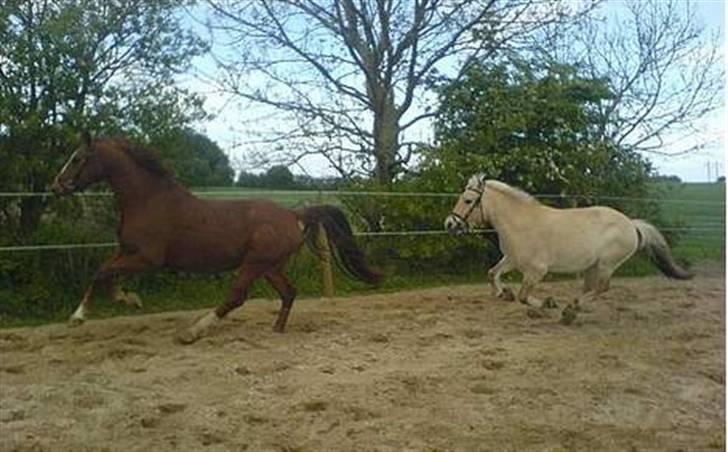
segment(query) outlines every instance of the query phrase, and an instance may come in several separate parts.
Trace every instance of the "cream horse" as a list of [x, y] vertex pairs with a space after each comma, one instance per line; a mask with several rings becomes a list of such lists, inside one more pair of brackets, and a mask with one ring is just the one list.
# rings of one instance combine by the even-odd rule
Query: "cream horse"
[[503, 257], [488, 273], [497, 297], [513, 299], [513, 293], [500, 282], [501, 275], [515, 269], [523, 273], [523, 282], [517, 296], [518, 300], [535, 307], [556, 307], [532, 296], [530, 291], [549, 273], [585, 273], [583, 293], [562, 311], [562, 323], [569, 324], [575, 319], [577, 311], [597, 295], [607, 290], [613, 272], [638, 250], [645, 249], [652, 260], [667, 277], [686, 280], [693, 276], [676, 263], [662, 234], [653, 226], [645, 221], [629, 218], [620, 212], [611, 208], [599, 206], [583, 208], [557, 209], [545, 206], [527, 193], [495, 180], [487, 180], [482, 173], [471, 177], [452, 212], [445, 220], [445, 226], [450, 232], [463, 233], [471, 227], [491, 224], [497, 232]]

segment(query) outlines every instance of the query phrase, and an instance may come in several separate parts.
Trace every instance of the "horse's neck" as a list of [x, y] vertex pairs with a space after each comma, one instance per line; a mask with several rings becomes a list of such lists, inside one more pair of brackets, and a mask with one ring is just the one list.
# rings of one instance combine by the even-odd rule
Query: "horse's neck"
[[537, 217], [543, 206], [539, 204], [523, 200], [516, 197], [506, 195], [494, 189], [489, 189], [486, 195], [486, 202], [490, 222], [499, 234], [501, 235], [527, 228], [530, 221], [537, 221]]
[[109, 176], [109, 182], [117, 202], [122, 210], [126, 211], [135, 207], [144, 205], [146, 201], [161, 193], [187, 192], [178, 184], [172, 180], [152, 174], [147, 170], [136, 166], [136, 162], [126, 161], [112, 170]]

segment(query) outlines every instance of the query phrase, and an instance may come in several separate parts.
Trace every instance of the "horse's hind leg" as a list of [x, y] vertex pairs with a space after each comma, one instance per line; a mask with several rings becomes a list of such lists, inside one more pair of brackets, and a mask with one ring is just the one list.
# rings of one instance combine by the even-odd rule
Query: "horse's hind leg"
[[189, 344], [194, 342], [209, 332], [214, 325], [231, 311], [241, 306], [247, 298], [249, 288], [256, 279], [261, 276], [263, 272], [256, 266], [250, 265], [243, 265], [231, 289], [230, 294], [226, 302], [197, 320], [192, 326], [178, 333], [177, 340], [183, 344]]
[[578, 311], [587, 311], [588, 309], [587, 303], [591, 301], [600, 291], [600, 282], [603, 269], [599, 262], [597, 262], [587, 269], [584, 274], [584, 283], [581, 295], [576, 299], [572, 308]]
[[281, 307], [274, 328], [275, 332], [283, 333], [296, 295], [296, 290], [290, 283], [288, 279], [282, 271], [283, 270], [276, 270], [276, 271], [266, 275], [266, 279], [275, 289], [281, 297]]
[[590, 312], [588, 303], [594, 300], [595, 297], [609, 289], [609, 282], [614, 269], [613, 267], [607, 266], [601, 263], [597, 263], [588, 269], [585, 274], [583, 293], [576, 299], [574, 303], [566, 306], [562, 312], [561, 323], [568, 325], [572, 323], [576, 318], [576, 313], [579, 311]]

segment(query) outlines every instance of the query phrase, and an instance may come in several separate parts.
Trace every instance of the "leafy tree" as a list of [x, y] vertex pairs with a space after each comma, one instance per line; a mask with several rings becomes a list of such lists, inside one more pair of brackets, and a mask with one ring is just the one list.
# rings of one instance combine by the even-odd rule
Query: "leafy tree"
[[[650, 164], [633, 152], [601, 139], [598, 134], [597, 107], [612, 96], [604, 80], [579, 77], [573, 67], [560, 65], [539, 67], [532, 62], [515, 60], [509, 63], [472, 65], [461, 80], [451, 81], [440, 86], [440, 112], [436, 124], [437, 145], [420, 151], [425, 157], [418, 169], [395, 182], [396, 191], [460, 193], [467, 179], [475, 173], [481, 172], [534, 193], [555, 195], [557, 199], [546, 199], [546, 203], [567, 205], [606, 203], [654, 219], [656, 205], [620, 204], [610, 200], [596, 199], [601, 195], [639, 197], [647, 195]], [[442, 222], [454, 205], [455, 196], [426, 198], [344, 199], [345, 205], [363, 218], [369, 230], [442, 230]], [[462, 239], [438, 236], [432, 240], [405, 238], [389, 240], [378, 249], [392, 262], [417, 260], [419, 266], [454, 270], [483, 265], [482, 238], [467, 237]], [[497, 248], [491, 247], [485, 257], [492, 264], [497, 258]], [[566, 195], [562, 203], [559, 195]]]
[[236, 183], [236, 185], [243, 187], [251, 188], [255, 188], [260, 187], [261, 182], [260, 181], [260, 176], [256, 174], [245, 171], [241, 171], [238, 176]]
[[599, 106], [613, 96], [605, 80], [580, 77], [573, 66], [559, 65], [538, 66], [531, 61], [516, 60], [509, 63], [473, 65], [463, 79], [446, 84], [440, 87], [441, 113], [436, 122], [436, 136], [439, 146], [429, 151], [423, 166], [425, 177], [439, 182], [439, 189], [459, 191], [468, 177], [477, 172], [485, 172], [489, 177], [510, 183], [534, 193], [561, 195], [577, 195], [588, 199], [600, 195], [639, 197], [647, 193], [647, 183], [651, 170], [650, 163], [633, 151], [618, 146], [600, 135]]
[[291, 171], [285, 165], [274, 165], [268, 169], [265, 173], [258, 175], [247, 172], [241, 172], [238, 177], [237, 184], [239, 186], [253, 188], [288, 189], [292, 189], [300, 187]]
[[169, 164], [174, 171], [178, 179], [184, 184], [191, 187], [216, 186], [227, 186], [233, 184], [234, 172], [230, 165], [228, 157], [218, 145], [207, 137], [190, 129], [173, 130], [173, 131], [157, 138], [151, 144]]
[[[191, 58], [205, 50], [205, 44], [184, 29], [175, 11], [185, 0], [58, 0], [42, 2], [11, 0], [0, 5], [0, 155], [0, 187], [4, 191], [43, 192], [74, 146], [74, 137], [79, 129], [86, 128], [96, 133], [122, 133], [148, 139], [184, 125], [201, 115], [200, 99], [175, 87], [174, 76], [187, 68]], [[29, 236], [37, 229], [48, 201], [38, 197], [28, 197], [21, 200], [5, 199], [0, 201], [0, 220], [4, 230], [17, 237]]]
[[294, 177], [290, 170], [285, 166], [279, 164], [268, 169], [262, 178], [263, 184], [266, 188], [287, 189], [291, 189], [295, 187]]

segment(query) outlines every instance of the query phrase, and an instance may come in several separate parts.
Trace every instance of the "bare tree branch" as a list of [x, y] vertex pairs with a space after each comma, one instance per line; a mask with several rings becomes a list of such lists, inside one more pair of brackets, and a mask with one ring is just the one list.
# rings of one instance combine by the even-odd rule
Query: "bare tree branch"
[[305, 149], [306, 156], [315, 148], [340, 174], [367, 173], [386, 186], [402, 172], [413, 156], [413, 146], [402, 146], [413, 127], [433, 116], [431, 109], [421, 108], [432, 77], [445, 74], [456, 76], [468, 59], [493, 52], [547, 24], [567, 21], [590, 8], [591, 2], [576, 6], [564, 0], [207, 0], [215, 18], [211, 25], [212, 33], [226, 37], [231, 44], [219, 58], [225, 75], [221, 81], [230, 92], [250, 101], [289, 113], [290, 129], [305, 125], [306, 136], [299, 136], [287, 149]]

